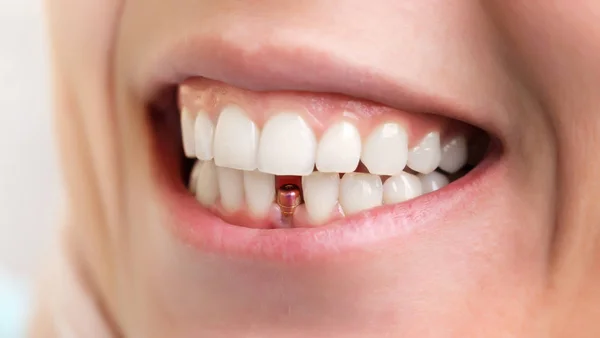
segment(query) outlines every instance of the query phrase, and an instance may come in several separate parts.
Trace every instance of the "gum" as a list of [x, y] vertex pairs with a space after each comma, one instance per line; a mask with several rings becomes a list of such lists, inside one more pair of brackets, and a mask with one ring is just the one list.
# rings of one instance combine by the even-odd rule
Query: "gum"
[[215, 124], [219, 114], [225, 106], [233, 104], [241, 107], [260, 129], [270, 117], [280, 112], [292, 112], [301, 115], [310, 126], [318, 139], [334, 123], [343, 120], [351, 121], [358, 129], [364, 140], [374, 128], [383, 123], [390, 122], [400, 123], [409, 135], [409, 147], [414, 147], [427, 134], [431, 132], [439, 132], [443, 138], [445, 134], [465, 131], [469, 128], [461, 122], [425, 113], [410, 113], [372, 102], [330, 93], [317, 93], [284, 91], [270, 92], [255, 92], [233, 87], [220, 82], [201, 78], [192, 78], [183, 82], [179, 87], [179, 109], [185, 109], [194, 115], [201, 111], [207, 112]]
[[[275, 229], [290, 228], [290, 226], [283, 224], [281, 220], [281, 212], [279, 206], [275, 203], [272, 204], [269, 211], [265, 217], [257, 217], [251, 214], [244, 204], [239, 210], [233, 213], [225, 211], [218, 200], [213, 206], [205, 208], [226, 222], [230, 224], [251, 228], [262, 229]], [[302, 204], [295, 209], [291, 228], [306, 228], [317, 227], [344, 217], [343, 211], [338, 203], [332, 211], [330, 217], [327, 221], [322, 224], [316, 224], [310, 220], [304, 204]]]

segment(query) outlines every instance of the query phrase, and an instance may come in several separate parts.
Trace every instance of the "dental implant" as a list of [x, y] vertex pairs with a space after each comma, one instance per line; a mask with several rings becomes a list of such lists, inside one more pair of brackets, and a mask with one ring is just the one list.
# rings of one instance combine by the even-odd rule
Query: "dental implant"
[[293, 217], [295, 209], [301, 204], [302, 200], [301, 194], [300, 190], [298, 186], [293, 184], [285, 184], [280, 187], [277, 192], [277, 197], [276, 201], [280, 208], [281, 214], [281, 225], [285, 227], [292, 227], [293, 223]]

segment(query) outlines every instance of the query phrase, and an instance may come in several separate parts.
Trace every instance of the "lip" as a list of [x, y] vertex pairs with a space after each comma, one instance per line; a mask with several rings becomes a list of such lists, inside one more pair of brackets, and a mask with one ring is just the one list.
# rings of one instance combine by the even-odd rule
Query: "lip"
[[256, 91], [299, 91], [335, 93], [372, 101], [409, 113], [429, 113], [461, 121], [482, 129], [501, 140], [506, 138], [511, 124], [497, 110], [503, 110], [493, 98], [483, 103], [470, 97], [455, 98], [432, 92], [427, 83], [413, 77], [392, 77], [382, 69], [363, 63], [331, 47], [314, 45], [304, 42], [289, 42], [285, 49], [276, 43], [261, 45], [260, 51], [255, 51], [255, 46], [240, 38], [226, 39], [222, 36], [233, 36], [223, 28], [218, 37], [206, 32], [160, 44], [149, 54], [154, 56], [143, 60], [133, 80], [134, 88], [140, 98], [148, 102], [166, 87], [177, 85], [191, 77], [202, 77], [222, 82], [244, 89]]
[[[326, 51], [304, 46], [301, 53], [292, 54], [275, 46], [254, 54], [244, 54], [244, 58], [239, 58], [242, 42], [234, 43], [200, 35], [184, 41], [175, 41], [152, 61], [141, 67], [143, 74], [151, 74], [137, 84], [142, 98], [149, 99], [166, 86], [175, 85], [190, 77], [203, 77], [250, 90], [263, 91], [290, 90], [337, 93], [370, 100], [409, 112], [425, 112], [460, 120], [483, 129], [493, 138], [486, 158], [465, 176], [440, 190], [397, 205], [384, 206], [355, 215], [318, 228], [284, 229], [253, 229], [231, 225], [201, 207], [181, 182], [168, 175], [159, 175], [159, 190], [170, 212], [169, 222], [177, 237], [200, 251], [270, 260], [298, 261], [327, 258], [356, 251], [375, 250], [380, 243], [393, 239], [396, 243], [419, 240], [420, 235], [460, 221], [461, 213], [456, 211], [470, 205], [474, 198], [493, 198], [493, 187], [499, 185], [507, 164], [503, 160], [499, 135], [503, 135], [502, 121], [495, 119], [496, 114], [459, 108], [469, 106], [469, 103], [452, 101], [421, 89], [426, 88], [410, 80], [400, 84], [373, 69], [336, 55], [335, 51]], [[169, 64], [168, 72], [158, 65]]]
[[176, 235], [184, 242], [202, 251], [230, 255], [270, 260], [299, 261], [324, 258], [347, 254], [355, 251], [374, 250], [378, 244], [394, 238], [399, 246], [404, 241], [418, 240], [419, 236], [427, 232], [435, 232], [437, 228], [459, 221], [460, 210], [470, 205], [474, 198], [482, 198], [492, 196], [493, 187], [501, 180], [505, 168], [498, 146], [492, 146], [489, 153], [481, 163], [464, 177], [437, 191], [400, 204], [379, 207], [335, 222], [321, 227], [311, 228], [279, 229], [256, 229], [237, 226], [228, 223], [201, 207], [195, 199], [181, 183], [163, 178], [161, 185], [162, 196], [172, 215], [171, 225]]

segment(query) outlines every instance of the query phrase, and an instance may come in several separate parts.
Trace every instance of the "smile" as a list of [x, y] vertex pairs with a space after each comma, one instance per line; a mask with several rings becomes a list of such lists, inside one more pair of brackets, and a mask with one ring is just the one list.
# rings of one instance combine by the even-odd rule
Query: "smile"
[[298, 90], [266, 81], [267, 89], [238, 85], [248, 79], [228, 81], [228, 76], [210, 79], [199, 74], [179, 78], [153, 106], [153, 116], [160, 116], [154, 126], [160, 156], [156, 159], [164, 170], [162, 189], [174, 216], [173, 229], [185, 242], [203, 250], [286, 259], [301, 259], [365, 247], [381, 241], [443, 224], [462, 205], [466, 205], [482, 191], [482, 185], [492, 183], [493, 172], [502, 157], [502, 142], [483, 129], [450, 117], [422, 111], [409, 111], [372, 100], [337, 92]]

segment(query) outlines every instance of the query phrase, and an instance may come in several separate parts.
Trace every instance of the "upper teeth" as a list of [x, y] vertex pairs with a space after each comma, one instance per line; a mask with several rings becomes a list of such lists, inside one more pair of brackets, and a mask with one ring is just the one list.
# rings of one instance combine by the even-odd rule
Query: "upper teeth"
[[258, 166], [259, 170], [267, 173], [278, 175], [294, 175], [298, 176], [307, 175], [313, 171], [315, 163], [315, 154], [317, 146], [315, 136], [312, 130], [300, 115], [292, 113], [281, 113], [274, 116], [266, 122], [263, 129], [258, 151]]
[[363, 139], [358, 129], [352, 122], [345, 120], [338, 121], [325, 130], [318, 144], [312, 128], [301, 115], [286, 112], [273, 115], [264, 125], [261, 131], [240, 107], [229, 105], [222, 110], [215, 127], [210, 117], [204, 111], [193, 115], [184, 109], [181, 116], [184, 151], [187, 157], [208, 161], [214, 158], [216, 166], [249, 171], [257, 169], [262, 172], [278, 175], [291, 175], [304, 176], [313, 172], [316, 163], [317, 171], [346, 173], [355, 171], [361, 159], [370, 173], [380, 175], [396, 175], [402, 173], [406, 166], [417, 172], [427, 174], [439, 167], [445, 171], [452, 173], [463, 167], [467, 159], [466, 139], [462, 136], [457, 136], [441, 148], [440, 133], [431, 131], [413, 148], [409, 150], [408, 134], [400, 123], [386, 122], [376, 127]]
[[[216, 127], [213, 144], [215, 164], [221, 167], [225, 167], [242, 170], [255, 170], [257, 166], [256, 154], [258, 149], [259, 137], [260, 133], [255, 123], [247, 117], [244, 111], [240, 108], [236, 106], [227, 106], [221, 113]], [[207, 138], [204, 142], [208, 143], [211, 141]]]

